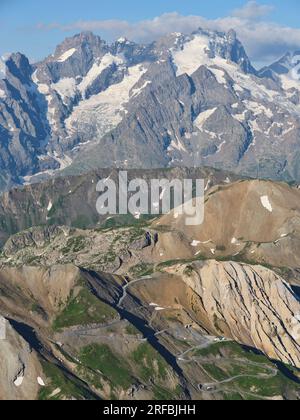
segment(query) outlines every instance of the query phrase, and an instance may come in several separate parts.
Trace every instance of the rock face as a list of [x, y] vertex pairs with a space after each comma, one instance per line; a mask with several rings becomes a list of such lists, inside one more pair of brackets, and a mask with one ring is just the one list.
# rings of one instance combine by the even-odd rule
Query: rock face
[[31, 349], [29, 345], [16, 331], [7, 320], [6, 323], [6, 336], [4, 340], [0, 340], [0, 400], [33, 400], [37, 398], [37, 395], [40, 388], [37, 379], [38, 378], [43, 376], [41, 365], [34, 350]]
[[175, 166], [211, 166], [254, 176], [300, 180], [297, 149], [299, 145], [299, 106], [300, 89], [298, 69], [299, 54], [288, 55], [268, 69], [256, 72], [234, 32], [224, 33], [199, 30], [191, 35], [172, 34], [150, 45], [139, 45], [123, 39], [111, 44], [90, 33], [83, 33], [67, 39], [57, 47], [55, 53], [39, 63], [32, 64], [21, 54], [12, 54], [0, 68], [0, 188], [5, 189], [13, 184], [29, 182], [65, 169], [72, 173], [96, 167], [120, 167], [151, 168]]
[[[47, 314], [47, 319], [53, 317], [60, 306], [66, 303], [81, 274], [80, 269], [71, 264], [67, 264], [62, 266], [56, 265], [49, 267], [41, 267], [24, 266], [14, 268], [7, 266], [2, 269], [0, 273], [0, 284], [1, 290], [5, 292], [0, 298], [2, 310], [14, 315], [15, 319], [19, 319], [26, 323], [32, 316], [27, 307], [31, 308], [29, 302], [33, 300], [39, 309], [37, 316], [42, 324], [45, 320], [43, 315]], [[16, 292], [17, 289], [22, 290], [21, 295]]]
[[288, 284], [273, 272], [261, 266], [252, 266], [230, 262], [221, 263], [213, 261], [202, 263], [195, 263], [188, 267], [184, 266], [176, 273], [181, 275], [185, 283], [198, 295], [199, 299], [192, 302], [193, 308], [209, 330], [215, 334], [221, 335], [262, 351], [271, 358], [300, 367], [300, 303]]

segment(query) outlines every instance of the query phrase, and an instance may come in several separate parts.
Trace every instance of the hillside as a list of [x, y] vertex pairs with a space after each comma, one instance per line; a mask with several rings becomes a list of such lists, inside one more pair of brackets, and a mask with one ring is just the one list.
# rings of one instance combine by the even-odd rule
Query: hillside
[[[0, 257], [0, 313], [7, 321], [8, 340], [0, 341], [2, 381], [0, 385], [1, 398], [7, 397], [1, 387], [9, 390], [14, 399], [156, 399], [160, 400], [277, 399], [295, 400], [299, 398], [300, 369], [299, 333], [300, 329], [299, 276], [297, 255], [299, 190], [282, 183], [248, 180], [225, 182], [213, 179], [205, 197], [205, 224], [191, 230], [175, 210], [154, 220], [137, 220], [131, 225], [113, 223], [99, 228], [79, 228], [64, 226], [35, 226], [10, 236], [3, 247]], [[146, 232], [151, 234], [151, 244], [146, 239]], [[26, 194], [34, 190], [32, 186], [25, 189]], [[15, 350], [7, 352], [10, 345]]]

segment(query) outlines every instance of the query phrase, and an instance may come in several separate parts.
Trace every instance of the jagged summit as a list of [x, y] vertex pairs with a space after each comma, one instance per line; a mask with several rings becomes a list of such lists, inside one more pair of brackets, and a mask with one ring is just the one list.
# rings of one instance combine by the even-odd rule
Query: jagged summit
[[263, 68], [260, 72], [261, 75], [277, 76], [288, 75], [297, 80], [300, 80], [300, 73], [299, 69], [300, 65], [300, 51], [295, 51], [293, 52], [289, 51], [284, 56], [274, 63], [269, 66]]
[[177, 166], [210, 166], [253, 176], [263, 176], [282, 179], [299, 179], [297, 149], [299, 141], [300, 115], [299, 109], [300, 99], [299, 62], [297, 53], [288, 56], [258, 74], [254, 68], [243, 46], [232, 29], [227, 33], [199, 29], [189, 35], [174, 32], [149, 45], [141, 45], [122, 38], [110, 44], [90, 32], [83, 32], [67, 39], [58, 46], [54, 54], [32, 66], [24, 56], [14, 55], [9, 59], [4, 82], [0, 83], [0, 139], [3, 146], [0, 152], [0, 164], [2, 177], [18, 183], [30, 182], [66, 169], [72, 173], [95, 167], [127, 167], [143, 168]]

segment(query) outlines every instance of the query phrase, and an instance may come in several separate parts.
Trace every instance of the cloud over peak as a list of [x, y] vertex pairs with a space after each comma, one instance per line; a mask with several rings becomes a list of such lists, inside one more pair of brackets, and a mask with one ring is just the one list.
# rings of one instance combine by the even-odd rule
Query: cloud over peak
[[134, 41], [148, 43], [174, 31], [188, 34], [199, 28], [216, 30], [226, 32], [233, 28], [237, 33], [239, 38], [244, 45], [250, 57], [256, 65], [261, 66], [272, 62], [284, 55], [287, 51], [300, 49], [300, 29], [288, 27], [263, 19], [273, 10], [273, 6], [260, 4], [255, 1], [249, 1], [245, 6], [239, 9], [233, 10], [230, 16], [216, 19], [207, 19], [201, 16], [193, 15], [184, 16], [176, 12], [163, 14], [157, 17], [133, 23], [125, 20], [109, 20], [79, 21], [64, 25], [57, 23], [53, 23], [49, 25], [41, 24], [37, 27], [41, 30], [59, 30], [63, 32], [86, 31], [93, 31], [99, 33], [103, 36], [111, 39], [123, 36]]

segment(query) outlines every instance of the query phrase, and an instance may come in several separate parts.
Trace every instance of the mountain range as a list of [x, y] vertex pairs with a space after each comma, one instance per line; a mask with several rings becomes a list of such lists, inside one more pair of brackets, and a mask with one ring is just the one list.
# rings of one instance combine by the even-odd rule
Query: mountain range
[[120, 167], [127, 168], [157, 168], [179, 166], [193, 167], [208, 166], [254, 177], [300, 181], [299, 163], [300, 79], [300, 53], [289, 53], [277, 62], [259, 71], [254, 68], [235, 32], [222, 33], [200, 29], [191, 35], [174, 33], [148, 45], [140, 45], [122, 38], [111, 45], [91, 33], [83, 33], [67, 39], [57, 47], [53, 55], [38, 63], [31, 63], [22, 53], [12, 54], [0, 62], [0, 186], [3, 191], [12, 186], [44, 179], [57, 174], [78, 174], [94, 168]]
[[[259, 70], [255, 69], [234, 31], [224, 33], [199, 30], [190, 35], [173, 33], [149, 45], [140, 45], [122, 38], [111, 44], [88, 32], [67, 39], [45, 60], [33, 64], [21, 53], [1, 57], [0, 64], [0, 400], [299, 400], [300, 370], [300, 173], [298, 168], [300, 116], [300, 52], [288, 53], [274, 64]], [[180, 209], [175, 206], [168, 214], [151, 216], [141, 214], [99, 215], [96, 208], [98, 179], [118, 181], [120, 168], [127, 169], [128, 180], [179, 179], [204, 179], [204, 220], [201, 225], [187, 226]], [[160, 202], [166, 192], [162, 188]]]
[[[182, 216], [176, 214], [176, 209], [169, 214], [149, 220], [136, 219], [122, 226], [112, 219], [88, 229], [70, 226], [73, 217], [89, 207], [91, 178], [85, 181], [85, 176], [55, 179], [52, 191], [49, 187], [50, 181], [3, 194], [1, 200], [1, 221], [4, 207], [7, 223], [19, 220], [18, 216], [27, 205], [27, 214], [44, 197], [45, 206], [51, 202], [54, 208], [48, 205], [48, 222], [64, 220], [66, 225], [35, 226], [45, 215], [32, 212], [26, 223], [33, 226], [10, 236], [0, 251], [0, 326], [5, 325], [6, 339], [0, 339], [0, 399], [24, 400], [144, 400], [300, 400], [300, 318], [299, 221], [300, 213], [298, 188], [268, 181], [227, 179], [222, 173], [207, 170], [203, 174], [209, 181], [205, 196], [205, 224], [195, 228], [186, 226]], [[64, 184], [72, 189], [69, 200], [54, 200], [58, 190], [64, 192]], [[85, 206], [79, 208], [80, 197]], [[74, 209], [68, 217], [66, 209]]]

